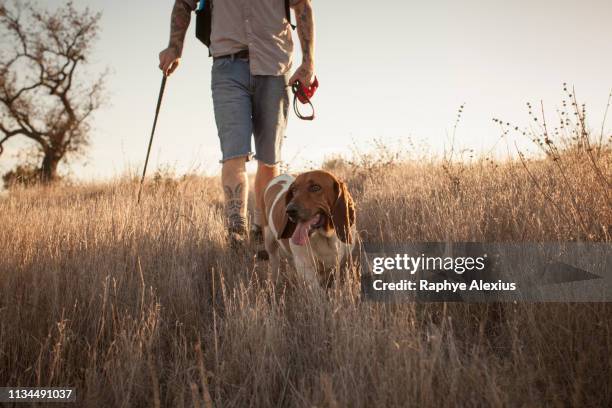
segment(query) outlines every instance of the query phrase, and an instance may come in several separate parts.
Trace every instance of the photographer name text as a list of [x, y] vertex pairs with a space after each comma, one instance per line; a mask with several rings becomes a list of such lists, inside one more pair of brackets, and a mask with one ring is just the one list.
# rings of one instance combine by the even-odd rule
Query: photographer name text
[[[419, 256], [411, 256], [407, 254], [397, 254], [392, 257], [373, 257], [372, 268], [373, 274], [381, 278], [373, 280], [373, 289], [377, 291], [419, 291], [442, 292], [481, 291], [514, 291], [518, 288], [515, 282], [505, 282], [501, 280], [491, 281], [480, 279], [469, 280], [469, 276], [459, 279], [468, 281], [456, 281], [452, 279], [433, 280], [425, 279], [418, 279], [415, 275], [419, 272], [445, 273], [452, 272], [459, 276], [471, 272], [487, 272], [487, 255], [476, 257], [425, 256], [423, 253]], [[387, 272], [402, 273], [409, 275], [412, 279], [401, 279], [397, 281], [389, 282], [384, 281], [381, 275]]]

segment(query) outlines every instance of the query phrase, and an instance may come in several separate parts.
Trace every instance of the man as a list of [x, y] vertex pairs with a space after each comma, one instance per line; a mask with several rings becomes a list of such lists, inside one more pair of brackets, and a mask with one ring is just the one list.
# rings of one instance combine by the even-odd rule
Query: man
[[[291, 77], [287, 79], [292, 63], [293, 47], [290, 22], [286, 20], [285, 0], [212, 0], [212, 23], [210, 52], [213, 58], [211, 85], [214, 110], [222, 154], [222, 182], [225, 195], [226, 219], [230, 240], [233, 244], [245, 242], [247, 232], [247, 209], [248, 181], [245, 164], [251, 157], [251, 135], [255, 142], [255, 158], [258, 162], [254, 188], [256, 205], [251, 233], [255, 240], [261, 242], [261, 227], [264, 217], [262, 213], [264, 190], [269, 181], [279, 174], [280, 150], [287, 122], [289, 102], [288, 85], [298, 81], [307, 87], [314, 81], [314, 22], [311, 0], [290, 0], [290, 6], [294, 10], [303, 57], [301, 64]], [[173, 73], [179, 64], [186, 32], [190, 22], [191, 12], [196, 8], [197, 0], [175, 0], [171, 18], [171, 29], [169, 46], [159, 54], [160, 67], [167, 76]]]

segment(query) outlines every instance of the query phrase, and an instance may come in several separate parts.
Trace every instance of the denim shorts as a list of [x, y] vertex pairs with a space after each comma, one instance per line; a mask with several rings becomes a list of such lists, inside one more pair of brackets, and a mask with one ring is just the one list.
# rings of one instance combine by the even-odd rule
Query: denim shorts
[[277, 76], [251, 75], [248, 60], [239, 58], [218, 58], [213, 61], [211, 85], [215, 117], [222, 154], [221, 162], [238, 157], [246, 157], [249, 161], [253, 156], [251, 136], [253, 136], [255, 147], [255, 159], [268, 165], [277, 164], [281, 159], [280, 152], [287, 122], [289, 102], [289, 91], [287, 87], [287, 75]]

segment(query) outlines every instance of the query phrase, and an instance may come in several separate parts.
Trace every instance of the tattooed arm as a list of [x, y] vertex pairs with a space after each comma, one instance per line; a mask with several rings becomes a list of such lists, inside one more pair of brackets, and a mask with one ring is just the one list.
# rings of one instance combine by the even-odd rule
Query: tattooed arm
[[314, 59], [315, 39], [314, 17], [312, 7], [311, 0], [292, 0], [291, 4], [296, 16], [298, 36], [300, 40], [303, 58], [300, 66], [292, 76], [288, 83], [292, 84], [298, 79], [304, 86], [309, 86], [314, 79], [315, 65]]
[[170, 39], [168, 47], [159, 54], [160, 63], [159, 68], [167, 75], [172, 74], [178, 66], [182, 52], [186, 32], [190, 23], [191, 13], [196, 8], [196, 0], [176, 0], [171, 15], [171, 22]]

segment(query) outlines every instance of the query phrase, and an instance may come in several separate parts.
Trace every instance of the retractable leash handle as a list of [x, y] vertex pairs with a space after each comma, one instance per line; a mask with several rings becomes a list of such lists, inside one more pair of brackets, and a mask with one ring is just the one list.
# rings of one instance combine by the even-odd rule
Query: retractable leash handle
[[[297, 117], [303, 120], [307, 120], [312, 121], [315, 117], [315, 110], [313, 105], [311, 99], [314, 95], [319, 85], [317, 77], [315, 77], [313, 82], [309, 87], [305, 87], [299, 80], [291, 85], [293, 94], [294, 94], [293, 105], [294, 111]], [[303, 104], [309, 104], [312, 111], [312, 115], [303, 115], [299, 110], [298, 105], [298, 101]]]

